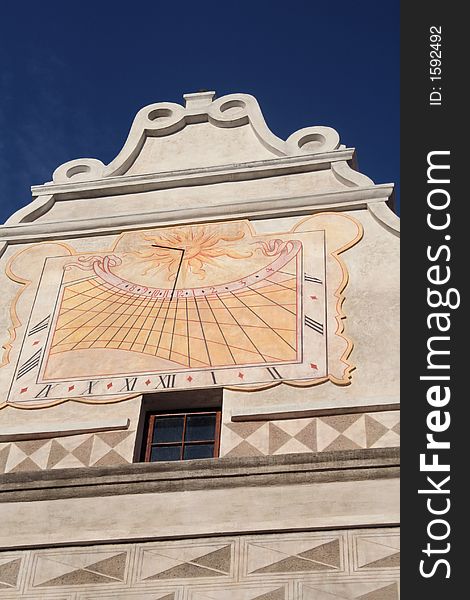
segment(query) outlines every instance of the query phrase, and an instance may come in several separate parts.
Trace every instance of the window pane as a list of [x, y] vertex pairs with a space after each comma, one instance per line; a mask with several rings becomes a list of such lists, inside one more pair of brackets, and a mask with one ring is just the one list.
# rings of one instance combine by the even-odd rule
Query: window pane
[[186, 433], [185, 438], [186, 441], [213, 440], [215, 436], [215, 430], [216, 418], [215, 414], [208, 414], [206, 415], [191, 415], [187, 417]]
[[214, 453], [214, 444], [196, 444], [194, 445], [186, 445], [184, 449], [184, 459], [212, 458]]
[[184, 416], [176, 416], [174, 417], [158, 417], [155, 419], [154, 426], [153, 443], [179, 442], [182, 441], [184, 420]]
[[180, 460], [181, 450], [181, 446], [153, 446], [151, 452], [150, 461], [171, 461]]

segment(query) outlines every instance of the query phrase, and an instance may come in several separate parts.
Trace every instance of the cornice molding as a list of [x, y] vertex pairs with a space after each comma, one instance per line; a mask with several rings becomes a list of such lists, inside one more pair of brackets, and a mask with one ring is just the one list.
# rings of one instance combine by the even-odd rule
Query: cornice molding
[[[32, 196], [54, 195], [60, 199], [75, 198], [88, 198], [106, 195], [132, 193], [144, 191], [220, 183], [228, 181], [240, 181], [330, 169], [333, 163], [339, 162], [344, 165], [336, 170], [344, 173], [343, 181], [347, 180], [349, 185], [372, 185], [372, 180], [350, 168], [347, 161], [353, 161], [355, 148], [343, 148], [339, 151], [290, 157], [285, 157], [206, 167], [166, 171], [148, 174], [115, 176], [100, 180], [80, 181], [70, 181], [61, 183], [49, 182], [39, 186], [31, 186]], [[355, 174], [362, 178], [359, 184]]]
[[130, 423], [130, 419], [126, 418], [115, 418], [113, 419], [103, 419], [99, 421], [74, 421], [63, 424], [53, 423], [36, 423], [28, 426], [22, 425], [17, 425], [12, 427], [4, 426], [0, 432], [0, 442], [4, 443], [16, 441], [46, 439], [79, 435], [87, 433], [91, 433], [124, 430], [129, 429]]
[[140, 463], [111, 467], [91, 467], [8, 474], [0, 476], [1, 485], [0, 502], [25, 502], [35, 500], [53, 500], [61, 498], [94, 497], [127, 494], [157, 493], [242, 487], [251, 486], [267, 486], [283, 484], [321, 483], [337, 481], [353, 481], [396, 478], [399, 472], [399, 448], [381, 448], [375, 449], [281, 455], [277, 456], [206, 459], [181, 462]]
[[[339, 191], [290, 197], [283, 196], [236, 202], [231, 199], [213, 206], [202, 206], [196, 201], [190, 206], [180, 209], [167, 210], [167, 206], [162, 206], [160, 210], [150, 212], [56, 222], [25, 222], [17, 224], [6, 224], [0, 228], [0, 257], [7, 244], [26, 243], [68, 237], [86, 237], [92, 235], [119, 233], [143, 227], [162, 226], [220, 220], [222, 215], [224, 219], [250, 218], [265, 218], [277, 216], [291, 216], [337, 209], [352, 210], [365, 207], [375, 203], [385, 204], [393, 189], [391, 183], [363, 188], [351, 188]], [[41, 198], [46, 205], [52, 201], [49, 196]], [[38, 213], [42, 206], [38, 200], [35, 209]]]

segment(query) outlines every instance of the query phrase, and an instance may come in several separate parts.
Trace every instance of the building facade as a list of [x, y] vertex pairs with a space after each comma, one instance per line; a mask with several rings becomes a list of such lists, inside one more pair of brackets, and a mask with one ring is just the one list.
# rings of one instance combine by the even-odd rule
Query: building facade
[[0, 375], [0, 598], [192, 600], [398, 600], [399, 293], [398, 280], [399, 248], [398, 219], [389, 207], [393, 185], [377, 185], [355, 169], [355, 151], [341, 144], [337, 132], [329, 127], [306, 127], [282, 141], [268, 129], [256, 99], [243, 93], [216, 98], [212, 91], [184, 95], [185, 106], [164, 102], [144, 107], [136, 116], [122, 150], [108, 166], [95, 159], [76, 159], [57, 168], [52, 181], [32, 188], [33, 201], [13, 215], [0, 229], [2, 295], [0, 325], [3, 338]]

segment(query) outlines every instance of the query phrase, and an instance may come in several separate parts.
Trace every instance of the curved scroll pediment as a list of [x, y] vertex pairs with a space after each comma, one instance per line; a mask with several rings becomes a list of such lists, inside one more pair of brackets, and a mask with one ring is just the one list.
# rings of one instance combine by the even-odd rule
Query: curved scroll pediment
[[338, 133], [330, 127], [314, 126], [300, 129], [283, 141], [268, 128], [256, 99], [249, 94], [237, 93], [215, 98], [215, 91], [184, 94], [185, 106], [170, 102], [155, 103], [141, 109], [135, 117], [127, 139], [118, 155], [107, 165], [95, 158], [76, 159], [63, 164], [54, 171], [53, 181], [32, 187], [33, 201], [12, 215], [0, 233], [0, 240], [15, 240], [26, 235], [53, 237], [56, 229], [86, 235], [97, 227], [118, 231], [135, 225], [192, 222], [228, 217], [257, 217], [284, 214], [303, 214], [320, 210], [353, 209], [367, 205], [376, 220], [393, 234], [398, 234], [398, 219], [386, 204], [393, 191], [393, 184], [375, 184], [370, 178], [356, 170], [355, 149], [342, 146]]
[[278, 157], [301, 156], [329, 152], [338, 149], [340, 144], [338, 132], [329, 127], [318, 126], [304, 128], [294, 133], [286, 140], [282, 140], [271, 132], [265, 121], [257, 100], [249, 94], [230, 94], [214, 100], [215, 92], [203, 92], [184, 96], [186, 103], [184, 107], [176, 103], [162, 102], [146, 106], [137, 113], [123, 148], [112, 162], [107, 165], [96, 159], [79, 159], [67, 162], [56, 169], [53, 176], [54, 183], [62, 183], [97, 180], [120, 175], [136, 175], [254, 161], [267, 160]]

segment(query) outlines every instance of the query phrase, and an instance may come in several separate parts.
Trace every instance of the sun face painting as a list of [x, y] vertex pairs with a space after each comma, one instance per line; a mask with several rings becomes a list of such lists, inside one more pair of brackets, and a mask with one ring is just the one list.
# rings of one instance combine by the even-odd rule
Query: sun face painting
[[[44, 258], [35, 298], [21, 348], [9, 402], [25, 404], [46, 403], [58, 398], [108, 399], [145, 391], [214, 386], [264, 387], [286, 381], [303, 385], [328, 378], [333, 361], [327, 356], [332, 337], [330, 327], [337, 335], [337, 295], [327, 296], [327, 278], [336, 292], [344, 277], [338, 261], [328, 251], [325, 229], [302, 227], [290, 232], [257, 234], [247, 221], [167, 228], [122, 234], [112, 249], [93, 253], [67, 251]], [[343, 361], [339, 376], [348, 376], [348, 365]], [[342, 336], [343, 347], [339, 362], [348, 344]]]

